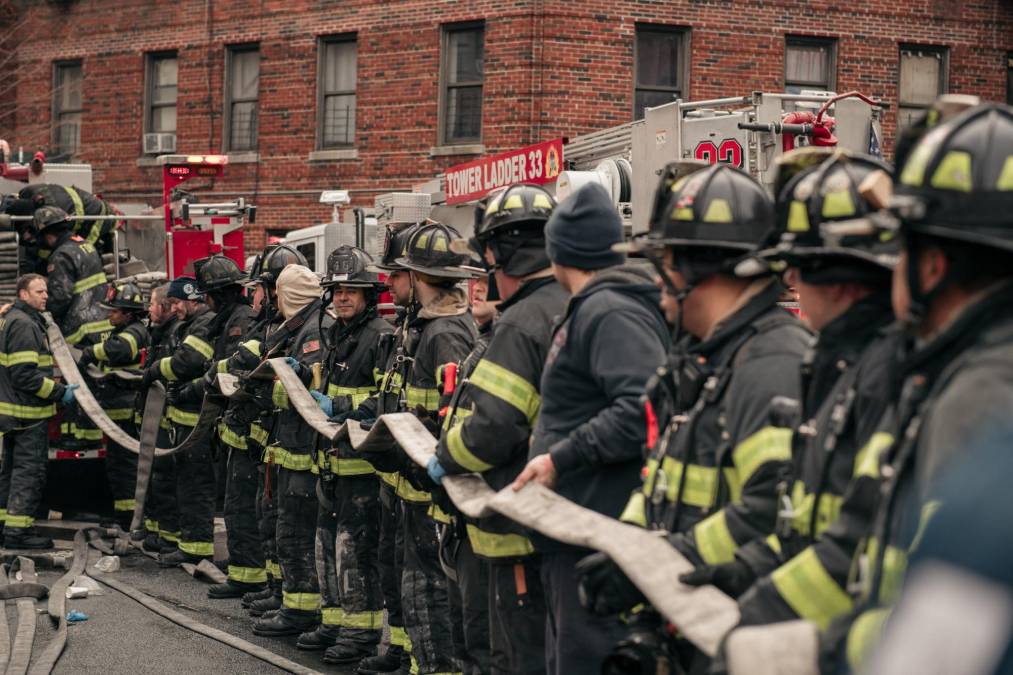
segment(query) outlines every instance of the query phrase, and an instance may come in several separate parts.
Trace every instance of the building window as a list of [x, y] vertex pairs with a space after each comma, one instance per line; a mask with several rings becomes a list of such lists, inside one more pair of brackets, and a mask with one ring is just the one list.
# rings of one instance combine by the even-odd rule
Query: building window
[[147, 114], [145, 128], [148, 133], [176, 133], [178, 62], [175, 52], [171, 54], [151, 54], [148, 58]]
[[799, 94], [804, 90], [833, 91], [835, 84], [835, 40], [788, 36], [785, 45], [785, 92], [792, 94]]
[[229, 47], [226, 54], [226, 70], [227, 74], [225, 110], [225, 150], [232, 152], [252, 151], [257, 149], [259, 73], [260, 55], [257, 46]]
[[898, 112], [897, 124], [899, 129], [904, 129], [917, 119], [928, 106], [940, 95], [946, 92], [947, 48], [918, 46], [901, 46], [900, 53]]
[[686, 30], [677, 28], [652, 25], [636, 27], [635, 61], [634, 119], [643, 119], [645, 107], [654, 107], [671, 102], [682, 96], [685, 86], [685, 56]]
[[484, 60], [484, 26], [480, 24], [463, 24], [444, 27], [441, 78], [443, 86], [441, 101], [441, 142], [447, 144], [477, 142], [481, 140], [482, 104]]
[[318, 90], [318, 148], [322, 149], [349, 146], [354, 143], [356, 102], [356, 73], [357, 45], [354, 38], [323, 38], [319, 45]]
[[57, 155], [75, 155], [80, 148], [80, 131], [82, 116], [82, 63], [78, 61], [55, 64], [53, 104], [53, 144]]

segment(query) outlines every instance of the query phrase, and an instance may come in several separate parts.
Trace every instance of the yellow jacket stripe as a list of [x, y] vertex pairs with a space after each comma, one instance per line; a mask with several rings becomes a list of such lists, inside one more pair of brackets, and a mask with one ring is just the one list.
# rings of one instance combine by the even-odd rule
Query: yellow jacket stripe
[[483, 358], [478, 364], [469, 379], [470, 383], [489, 394], [504, 401], [519, 410], [525, 417], [529, 423], [533, 426], [540, 407], [540, 397], [533, 384], [506, 368]]
[[78, 343], [88, 335], [105, 333], [114, 330], [114, 327], [108, 319], [96, 321], [83, 324], [71, 335], [65, 337], [67, 343], [73, 345]]
[[733, 561], [737, 545], [728, 527], [725, 512], [719, 511], [700, 522], [693, 529], [694, 537], [699, 553], [706, 564], [714, 565]]
[[475, 525], [468, 523], [466, 527], [469, 540], [475, 553], [488, 558], [513, 557], [518, 557], [530, 555], [534, 552], [533, 544], [528, 538], [521, 535], [509, 533], [505, 534], [493, 533], [481, 530]]
[[12, 366], [26, 364], [35, 364], [41, 367], [52, 366], [54, 362], [52, 356], [34, 351], [20, 351], [11, 353], [0, 353], [0, 366]]
[[97, 273], [79, 280], [74, 283], [73, 290], [75, 294], [79, 294], [103, 284], [104, 284], [108, 281], [104, 272], [99, 272]]
[[471, 452], [465, 445], [462, 437], [463, 429], [463, 424], [457, 423], [447, 434], [447, 447], [453, 459], [462, 467], [470, 471], [480, 473], [491, 469], [492, 465], [483, 461]]
[[44, 377], [39, 389], [35, 393], [36, 396], [43, 399], [48, 399], [51, 395], [55, 387], [55, 381], [48, 377]]
[[851, 610], [853, 603], [850, 596], [836, 584], [833, 578], [810, 547], [775, 570], [771, 575], [771, 581], [787, 604], [802, 618], [812, 621], [823, 631], [827, 630], [833, 619]]
[[183, 344], [191, 347], [207, 359], [212, 359], [214, 351], [212, 346], [204, 340], [193, 335], [187, 335], [183, 340]]
[[175, 381], [178, 379], [171, 367], [171, 357], [163, 357], [159, 363], [159, 371], [164, 378], [169, 381]]

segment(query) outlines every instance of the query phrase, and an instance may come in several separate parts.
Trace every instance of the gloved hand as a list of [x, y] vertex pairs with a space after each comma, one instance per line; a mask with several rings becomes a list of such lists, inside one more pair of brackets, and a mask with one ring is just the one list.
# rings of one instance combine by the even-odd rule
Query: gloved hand
[[438, 438], [440, 435], [440, 430], [438, 422], [432, 418], [427, 409], [421, 404], [417, 404], [414, 413], [429, 433]]
[[578, 596], [581, 604], [585, 609], [601, 616], [611, 616], [630, 609], [645, 600], [643, 593], [630, 581], [626, 575], [612, 559], [604, 553], [598, 552], [581, 559], [575, 567], [578, 585]]
[[71, 404], [75, 399], [75, 390], [79, 388], [79, 384], [72, 383], [66, 385], [65, 390], [61, 399], [62, 405], [66, 406]]
[[756, 580], [756, 576], [748, 565], [738, 558], [730, 562], [717, 565], [704, 565], [679, 576], [679, 580], [683, 583], [692, 586], [713, 585], [726, 594], [733, 598], [737, 598], [752, 586]]
[[298, 374], [300, 371], [301, 366], [299, 362], [294, 357], [290, 356], [286, 356], [284, 359], [285, 363], [294, 371]]
[[314, 399], [325, 415], [329, 418], [333, 417], [333, 403], [331, 398], [316, 390], [310, 390], [310, 394]]
[[349, 420], [359, 421], [364, 419], [361, 412], [360, 414], [358, 410], [350, 410], [348, 411], [340, 412], [330, 417], [330, 421], [339, 424]]
[[157, 370], [160, 367], [157, 361], [151, 366], [144, 371], [139, 387], [141, 391], [146, 391], [154, 381], [158, 379]]
[[370, 431], [375, 423], [377, 418], [367, 418], [369, 419], [364, 419], [360, 421], [360, 428], [366, 431]]
[[81, 355], [78, 360], [78, 368], [82, 373], [86, 370], [88, 365], [96, 362], [95, 356], [91, 347], [88, 347], [81, 351]]
[[447, 474], [446, 469], [441, 464], [436, 456], [434, 455], [428, 461], [426, 469], [429, 476], [437, 485], [441, 485], [443, 477]]

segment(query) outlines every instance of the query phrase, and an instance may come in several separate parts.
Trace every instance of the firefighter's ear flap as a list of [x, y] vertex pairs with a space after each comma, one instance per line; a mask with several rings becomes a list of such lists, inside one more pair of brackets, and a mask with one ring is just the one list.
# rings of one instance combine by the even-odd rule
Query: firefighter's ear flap
[[820, 164], [834, 154], [835, 150], [831, 148], [819, 146], [805, 146], [783, 153], [776, 161], [776, 170], [773, 191], [774, 200], [778, 199], [785, 186], [797, 175], [807, 169]]

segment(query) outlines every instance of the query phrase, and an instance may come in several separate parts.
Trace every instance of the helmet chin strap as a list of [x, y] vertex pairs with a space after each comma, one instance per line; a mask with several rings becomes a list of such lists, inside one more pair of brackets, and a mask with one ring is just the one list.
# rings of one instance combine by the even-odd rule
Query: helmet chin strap
[[643, 253], [659, 275], [669, 294], [675, 298], [677, 305], [677, 315], [671, 333], [672, 345], [677, 345], [683, 334], [683, 317], [684, 301], [696, 286], [696, 283], [689, 283], [683, 288], [678, 288], [667, 273], [660, 257], [655, 250], [645, 249]]

